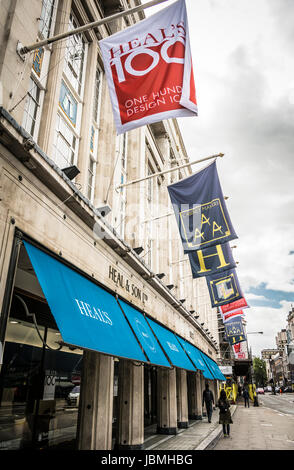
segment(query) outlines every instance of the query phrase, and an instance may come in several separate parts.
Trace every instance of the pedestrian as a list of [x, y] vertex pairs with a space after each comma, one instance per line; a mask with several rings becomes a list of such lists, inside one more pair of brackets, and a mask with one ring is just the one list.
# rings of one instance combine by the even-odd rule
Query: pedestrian
[[245, 408], [247, 403], [248, 407], [249, 409], [249, 393], [247, 389], [248, 388], [244, 388], [243, 395], [245, 406]]
[[211, 419], [213, 410], [214, 398], [213, 394], [209, 388], [209, 385], [207, 384], [205, 385], [205, 389], [203, 392], [203, 396], [202, 405], [204, 408], [204, 402], [205, 402], [208, 419], [208, 422], [211, 423]]
[[226, 396], [226, 392], [222, 389], [220, 393], [220, 397], [218, 401], [219, 413], [219, 424], [223, 424], [223, 431], [224, 437], [229, 437], [230, 435], [230, 424], [234, 424], [233, 423], [231, 416], [230, 408], [230, 404]]

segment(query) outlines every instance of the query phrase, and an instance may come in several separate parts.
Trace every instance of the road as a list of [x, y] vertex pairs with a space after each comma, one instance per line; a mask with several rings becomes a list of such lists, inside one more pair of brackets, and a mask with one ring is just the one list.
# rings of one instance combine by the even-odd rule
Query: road
[[250, 408], [245, 408], [242, 400], [238, 403], [237, 408], [233, 418], [233, 423], [231, 426], [231, 438], [226, 438], [222, 437], [212, 450], [294, 450], [294, 393], [290, 394], [275, 395], [267, 394], [263, 396], [258, 395], [260, 406], [254, 407], [251, 402]]
[[294, 416], [294, 393], [289, 393], [272, 395], [271, 393], [267, 393], [264, 395], [259, 395], [259, 400], [262, 405], [268, 408], [270, 408], [276, 411], [286, 415], [290, 415]]

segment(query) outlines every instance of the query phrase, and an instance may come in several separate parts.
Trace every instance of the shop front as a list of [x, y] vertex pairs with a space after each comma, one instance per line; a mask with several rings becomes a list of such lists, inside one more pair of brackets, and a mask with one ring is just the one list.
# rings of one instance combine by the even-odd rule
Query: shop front
[[187, 427], [191, 419], [200, 419], [202, 415], [201, 396], [205, 380], [218, 380], [201, 355], [203, 351], [212, 354], [213, 345], [200, 325], [192, 319], [190, 314], [182, 304], [141, 259], [134, 250], [119, 237], [105, 219], [49, 159], [36, 147], [28, 153], [23, 147], [22, 136], [14, 121], [8, 120], [5, 146], [1, 145], [0, 202], [0, 268], [1, 277], [0, 290], [1, 313], [0, 318], [0, 449], [46, 448], [89, 449], [142, 448], [147, 428], [152, 425], [156, 432], [164, 434], [176, 433], [179, 427]]
[[[105, 419], [108, 423], [108, 444], [92, 444], [93, 448], [142, 448], [145, 427], [156, 424], [156, 432], [166, 434], [177, 434], [177, 428], [189, 426], [189, 418], [201, 419], [200, 393], [191, 406], [199, 409], [194, 414], [188, 410], [188, 398], [190, 390], [201, 391], [203, 384], [191, 381], [191, 377], [212, 380], [217, 378], [203, 353], [174, 332], [150, 317], [113, 291], [99, 283], [16, 228], [8, 275], [1, 326], [1, 339], [4, 349], [0, 379], [0, 414], [1, 418], [0, 445], [2, 449], [48, 448], [53, 449], [70, 449], [85, 448], [86, 434], [89, 418], [105, 411]], [[175, 399], [168, 402], [163, 396], [171, 392]], [[132, 432], [138, 437], [130, 440]], [[96, 368], [98, 361], [103, 369]]]
[[[154, 363], [161, 366], [170, 368], [170, 364], [156, 341], [143, 315], [132, 307], [76, 270], [61, 262], [44, 248], [28, 241], [27, 237], [18, 231], [14, 245], [17, 255], [10, 258], [15, 261], [12, 290], [7, 285], [6, 302], [11, 298], [10, 307], [1, 323], [3, 354], [0, 381], [0, 408], [1, 418], [0, 445], [2, 449], [41, 448], [76, 448], [80, 398], [82, 388], [83, 350], [88, 350], [107, 355], [113, 359], [113, 391], [112, 446], [115, 446], [119, 413], [118, 390], [119, 386], [119, 360], [132, 360], [152, 368], [151, 364], [138, 340], [139, 335]], [[137, 331], [137, 337], [133, 329]]]

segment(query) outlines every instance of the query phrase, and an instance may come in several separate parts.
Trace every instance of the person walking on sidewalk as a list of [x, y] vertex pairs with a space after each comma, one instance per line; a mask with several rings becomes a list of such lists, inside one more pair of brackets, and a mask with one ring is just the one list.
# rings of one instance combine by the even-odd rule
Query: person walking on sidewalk
[[205, 385], [205, 389], [203, 392], [203, 396], [202, 405], [204, 408], [204, 402], [205, 402], [207, 413], [208, 418], [208, 422], [211, 423], [211, 418], [213, 410], [214, 398], [213, 394], [209, 388], [209, 385], [207, 384]]
[[245, 408], [247, 403], [248, 407], [249, 409], [249, 393], [247, 389], [248, 388], [244, 388], [243, 395], [245, 406]]
[[223, 424], [223, 431], [224, 437], [229, 437], [230, 435], [230, 424], [234, 424], [233, 423], [230, 410], [230, 404], [226, 396], [226, 392], [222, 389], [220, 393], [220, 396], [218, 401], [219, 413], [219, 424]]

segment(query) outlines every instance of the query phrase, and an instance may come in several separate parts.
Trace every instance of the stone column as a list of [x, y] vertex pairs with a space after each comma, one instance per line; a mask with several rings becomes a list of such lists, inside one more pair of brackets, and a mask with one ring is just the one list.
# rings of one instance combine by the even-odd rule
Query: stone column
[[177, 397], [177, 414], [178, 428], [189, 428], [188, 415], [188, 403], [187, 380], [187, 374], [186, 370], [181, 369], [177, 369], [176, 372]]
[[203, 391], [201, 382], [201, 375], [202, 375], [200, 371], [197, 371], [196, 376], [196, 419], [202, 420], [203, 413], [202, 408], [202, 399]]
[[201, 379], [200, 371], [196, 372], [187, 374], [189, 378], [188, 383], [188, 389], [189, 411], [189, 418], [195, 420], [202, 420], [202, 402]]
[[214, 383], [214, 389], [213, 393], [214, 393], [215, 404], [216, 404], [218, 400], [219, 390], [218, 392], [219, 388], [219, 384], [218, 380], [215, 380]]
[[118, 403], [119, 409], [118, 437], [117, 448], [130, 450], [141, 449], [144, 442], [144, 365], [135, 365], [133, 362], [125, 360], [120, 360], [119, 365], [119, 377], [118, 381], [119, 393], [119, 399]]
[[157, 432], [160, 434], [177, 434], [177, 411], [176, 388], [176, 370], [174, 369], [171, 370], [167, 369], [158, 369], [158, 381], [157, 385], [158, 397], [158, 417]]
[[188, 372], [188, 415], [189, 419], [194, 420], [198, 419], [197, 418], [197, 400], [196, 379], [196, 373], [192, 372]]
[[[91, 42], [88, 48], [86, 71], [86, 77], [83, 98], [83, 104], [84, 108], [88, 112], [83, 112], [81, 121], [80, 134], [82, 137], [80, 140], [77, 165], [81, 173], [76, 177], [76, 182], [81, 184], [82, 188], [81, 190], [83, 194], [87, 194], [88, 176], [88, 170], [90, 158], [90, 142], [91, 128], [93, 121], [93, 106], [95, 91], [95, 84], [97, 63], [98, 51], [98, 46], [96, 42]], [[93, 153], [94, 158], [98, 156]]]
[[203, 377], [205, 376], [201, 375], [200, 383], [201, 397], [202, 416], [207, 416], [205, 404], [204, 403], [204, 407], [202, 407], [202, 398], [203, 392], [205, 389], [205, 385], [207, 381], [208, 384], [208, 380]]
[[112, 429], [113, 407], [113, 375], [114, 369], [113, 358], [90, 351], [84, 351], [83, 360], [83, 369], [81, 387], [79, 418], [78, 429], [78, 446], [79, 450], [112, 450]]

